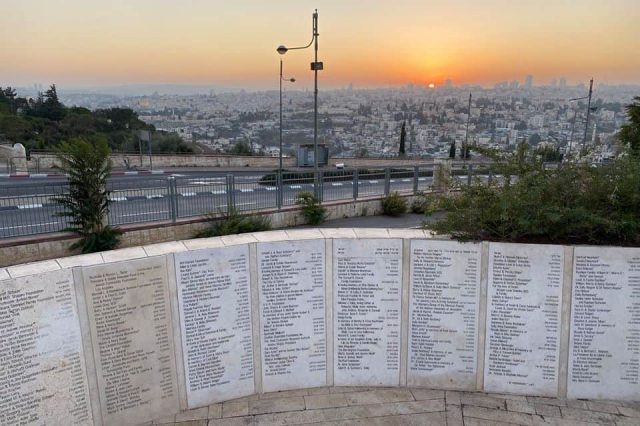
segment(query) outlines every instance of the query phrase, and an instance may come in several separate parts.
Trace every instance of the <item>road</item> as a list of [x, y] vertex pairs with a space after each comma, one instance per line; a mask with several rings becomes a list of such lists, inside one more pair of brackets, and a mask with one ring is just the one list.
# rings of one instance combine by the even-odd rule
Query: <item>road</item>
[[[254, 175], [235, 176], [233, 192], [229, 195], [225, 176], [189, 177], [176, 177], [175, 207], [177, 217], [182, 218], [227, 211], [229, 199], [233, 198], [236, 211], [246, 211], [277, 207], [277, 187], [258, 183], [258, 178]], [[7, 194], [0, 198], [0, 238], [62, 231], [66, 225], [66, 219], [55, 215], [62, 210], [52, 198], [52, 192], [62, 192], [63, 181], [43, 183], [39, 185], [22, 185], [22, 194], [18, 197]], [[147, 222], [171, 219], [171, 204], [166, 177], [161, 179], [138, 180], [137, 184], [144, 182], [144, 186], [132, 187], [131, 180], [113, 180], [110, 184], [113, 189], [110, 196], [112, 202], [109, 215], [109, 223], [115, 225]], [[325, 181], [323, 187], [323, 201], [354, 199], [353, 180], [341, 181]], [[283, 206], [294, 205], [297, 194], [306, 191], [314, 192], [312, 183], [285, 182], [283, 190]], [[358, 198], [370, 197], [384, 194], [384, 179], [360, 179], [358, 186]], [[390, 179], [390, 191], [409, 192], [413, 191], [413, 179], [409, 178]], [[431, 185], [432, 177], [419, 177], [418, 190], [427, 190]]]

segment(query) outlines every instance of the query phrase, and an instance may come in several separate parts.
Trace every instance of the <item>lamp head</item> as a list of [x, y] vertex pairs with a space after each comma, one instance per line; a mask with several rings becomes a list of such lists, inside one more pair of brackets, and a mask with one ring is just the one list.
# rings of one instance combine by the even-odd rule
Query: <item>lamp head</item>
[[279, 54], [284, 55], [286, 52], [287, 54], [288, 48], [286, 46], [282, 45], [281, 45], [276, 49]]
[[290, 78], [290, 80], [288, 80], [292, 83], [295, 83], [296, 79], [294, 78]]

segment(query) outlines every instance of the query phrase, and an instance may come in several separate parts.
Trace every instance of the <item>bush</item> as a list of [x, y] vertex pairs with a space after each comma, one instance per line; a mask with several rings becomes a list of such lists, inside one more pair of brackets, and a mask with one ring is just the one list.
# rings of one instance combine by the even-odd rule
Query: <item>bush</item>
[[497, 164], [500, 174], [509, 177], [501, 186], [495, 182], [489, 186], [478, 184], [462, 188], [460, 196], [443, 200], [442, 206], [448, 213], [443, 220], [430, 226], [432, 230], [462, 240], [481, 240], [567, 244], [585, 243], [594, 244], [637, 245], [640, 241], [640, 163], [629, 158], [620, 159], [597, 168], [587, 164], [566, 164], [557, 169], [545, 170], [540, 162], [527, 155], [526, 149], [520, 149], [512, 158], [500, 160]]
[[302, 192], [297, 195], [296, 203], [302, 206], [303, 215], [309, 224], [313, 225], [317, 225], [323, 222], [327, 216], [326, 209], [321, 204], [320, 200], [313, 194], [309, 192]]
[[109, 158], [110, 151], [106, 141], [101, 139], [92, 143], [79, 139], [74, 139], [61, 145], [57, 150], [57, 154], [60, 170], [68, 175], [69, 192], [53, 199], [66, 209], [56, 215], [70, 218], [69, 225], [65, 230], [77, 233], [81, 237], [79, 241], [71, 245], [70, 249], [81, 249], [82, 253], [88, 253], [114, 249], [118, 244], [121, 231], [106, 224], [105, 219], [109, 211], [109, 192], [106, 188], [107, 180], [111, 170], [111, 164]]
[[244, 233], [266, 231], [271, 230], [271, 224], [270, 219], [266, 216], [242, 216], [236, 211], [232, 211], [228, 216], [222, 218], [210, 215], [211, 224], [205, 229], [198, 232], [193, 237], [198, 238], [212, 237]]
[[433, 194], [426, 194], [422, 192], [416, 196], [411, 206], [411, 210], [413, 213], [420, 214], [430, 215], [441, 209], [440, 204], [440, 197]]
[[383, 214], [390, 216], [399, 216], [407, 212], [408, 207], [406, 199], [405, 199], [398, 194], [398, 192], [393, 192], [385, 197], [382, 201]]

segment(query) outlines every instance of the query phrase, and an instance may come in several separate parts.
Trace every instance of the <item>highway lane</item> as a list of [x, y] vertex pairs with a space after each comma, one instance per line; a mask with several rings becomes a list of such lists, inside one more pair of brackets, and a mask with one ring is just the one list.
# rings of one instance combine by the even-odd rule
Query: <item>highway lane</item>
[[[62, 209], [46, 197], [42, 197], [27, 204], [0, 207], [0, 238], [63, 231], [67, 219], [54, 215]], [[111, 195], [112, 201], [109, 222], [114, 225], [133, 223], [140, 223], [171, 219], [171, 207], [167, 189], [147, 188], [145, 189], [123, 190], [114, 191]], [[177, 217], [181, 218], [197, 216], [209, 213], [226, 212], [229, 197], [224, 177], [204, 179], [190, 179], [188, 185], [177, 186], [176, 203]], [[237, 178], [233, 194], [236, 210], [247, 211], [277, 207], [277, 188], [270, 186], [257, 184], [254, 177], [246, 180]], [[325, 182], [323, 188], [323, 200], [328, 201], [353, 199], [353, 181], [343, 181]], [[359, 181], [358, 197], [362, 198], [384, 194], [384, 179], [370, 179]], [[304, 191], [313, 191], [313, 184], [305, 183], [285, 184], [283, 195], [283, 206], [294, 205], [297, 194]], [[413, 179], [390, 179], [390, 191], [410, 192], [413, 190]], [[432, 179], [428, 177], [420, 177], [419, 190], [426, 190], [430, 187]]]

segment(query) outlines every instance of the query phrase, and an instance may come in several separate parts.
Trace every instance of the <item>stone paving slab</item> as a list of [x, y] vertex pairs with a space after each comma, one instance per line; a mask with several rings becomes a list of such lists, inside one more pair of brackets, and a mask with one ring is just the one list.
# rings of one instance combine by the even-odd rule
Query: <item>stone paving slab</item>
[[301, 425], [307, 424], [332, 426], [353, 425], [433, 425], [456, 426], [514, 425], [543, 426], [611, 425], [620, 426], [633, 425], [640, 426], [640, 403], [590, 400], [572, 400], [474, 392], [447, 391], [417, 388], [325, 387], [312, 389], [277, 392], [247, 397], [186, 411], [176, 415], [158, 419], [152, 424], [172, 426]]

